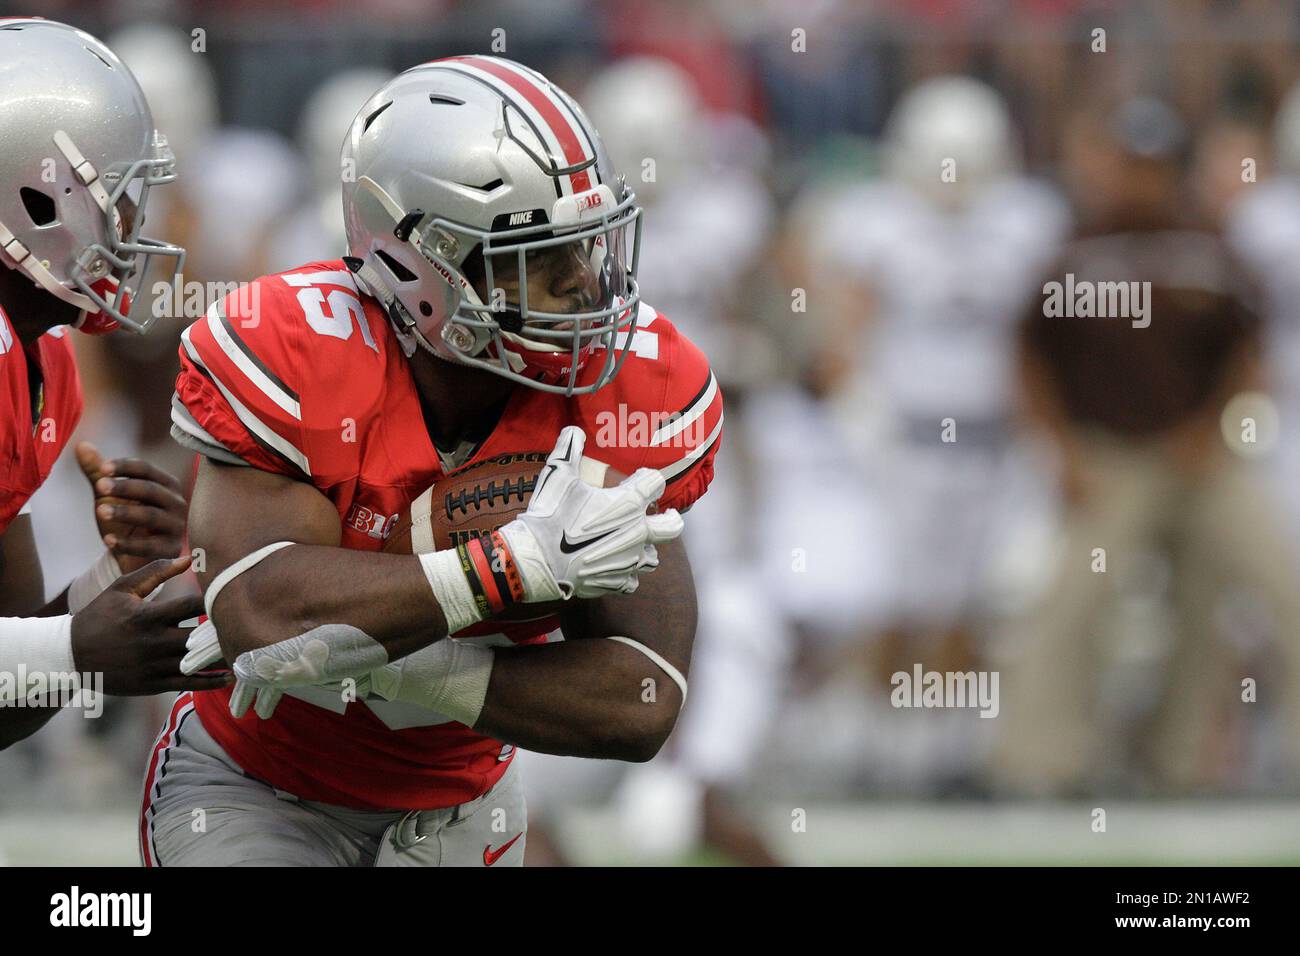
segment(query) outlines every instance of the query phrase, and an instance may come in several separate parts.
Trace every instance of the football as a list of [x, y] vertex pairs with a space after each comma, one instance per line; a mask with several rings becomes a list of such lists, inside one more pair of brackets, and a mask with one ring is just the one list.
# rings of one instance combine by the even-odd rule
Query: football
[[[487, 534], [509, 522], [525, 510], [549, 453], [540, 451], [498, 455], [467, 466], [443, 477], [415, 499], [408, 510], [401, 515], [385, 543], [384, 550], [391, 553], [420, 554], [451, 548], [476, 536]], [[626, 476], [600, 462], [584, 455], [579, 472], [584, 481], [599, 487], [610, 487], [619, 483]], [[531, 604], [510, 608], [498, 616], [498, 620], [525, 621], [547, 617], [560, 611], [561, 603]]]
[[[406, 513], [402, 514], [385, 542], [384, 550], [392, 553], [419, 554], [452, 548], [475, 537], [490, 533], [512, 520], [525, 510], [548, 453], [539, 451], [504, 454], [477, 462], [444, 476], [415, 499]], [[610, 487], [618, 484], [625, 476], [601, 462], [585, 456], [581, 464], [581, 477], [596, 487]]]

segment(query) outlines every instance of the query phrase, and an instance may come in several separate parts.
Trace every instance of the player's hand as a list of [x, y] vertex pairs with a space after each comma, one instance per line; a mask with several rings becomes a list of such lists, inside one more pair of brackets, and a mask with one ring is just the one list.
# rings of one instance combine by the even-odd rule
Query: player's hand
[[105, 693], [116, 695], [148, 695], [173, 691], [215, 689], [230, 683], [227, 675], [186, 677], [178, 671], [189, 633], [204, 607], [199, 595], [149, 602], [144, 599], [163, 582], [189, 569], [190, 557], [170, 561], [158, 560], [123, 576], [71, 618], [71, 639], [74, 662], [78, 671], [102, 673]]
[[566, 426], [541, 473], [526, 512], [500, 530], [523, 577], [526, 603], [634, 592], [638, 584], [638, 575], [659, 566], [655, 544], [677, 538], [684, 525], [676, 509], [648, 516], [647, 508], [663, 494], [665, 482], [658, 470], [642, 468], [613, 488], [596, 488], [581, 480], [580, 467], [586, 436], [578, 427]]
[[173, 558], [180, 554], [185, 526], [187, 505], [176, 479], [150, 463], [137, 459], [104, 459], [92, 444], [83, 441], [76, 444], [75, 453], [79, 466], [91, 484], [94, 495], [94, 513], [100, 535], [123, 572], [135, 571], [156, 558]]
[[242, 717], [253, 703], [255, 712], [261, 719], [270, 719], [286, 688], [336, 683], [348, 678], [360, 681], [389, 662], [384, 646], [359, 629], [345, 624], [326, 624], [295, 637], [240, 654], [233, 665], [236, 682], [230, 701], [231, 714], [237, 718]]

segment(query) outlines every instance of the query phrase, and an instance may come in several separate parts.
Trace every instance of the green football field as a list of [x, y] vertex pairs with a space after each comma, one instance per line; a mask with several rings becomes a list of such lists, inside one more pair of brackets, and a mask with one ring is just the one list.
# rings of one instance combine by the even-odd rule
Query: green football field
[[[797, 865], [1300, 865], [1300, 803], [1280, 801], [1221, 801], [960, 804], [874, 803], [807, 805], [805, 831], [795, 833], [791, 823], [793, 808], [769, 804], [754, 809], [753, 819], [781, 858]], [[46, 813], [12, 807], [0, 817], [0, 860], [9, 865], [136, 865], [136, 814], [126, 807], [103, 813]], [[727, 862], [706, 850], [663, 859], [646, 860], [618, 837], [630, 826], [602, 808], [569, 811], [560, 821], [559, 836], [576, 862], [592, 865], [631, 865], [647, 862], [672, 865], [714, 865]], [[1105, 831], [1094, 831], [1095, 810], [1105, 810]]]

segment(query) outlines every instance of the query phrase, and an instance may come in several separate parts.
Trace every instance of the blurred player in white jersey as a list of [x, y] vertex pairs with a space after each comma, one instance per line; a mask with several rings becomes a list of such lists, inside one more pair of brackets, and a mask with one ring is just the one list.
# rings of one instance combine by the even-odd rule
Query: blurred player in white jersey
[[[1053, 190], [1020, 174], [1015, 134], [1005, 104], [991, 88], [967, 77], [943, 76], [923, 82], [903, 95], [886, 128], [882, 178], [844, 186], [828, 205], [834, 210], [813, 254], [841, 287], [842, 306], [860, 313], [863, 341], [856, 365], [861, 394], [871, 393], [883, 418], [873, 457], [878, 464], [889, 564], [887, 627], [875, 647], [874, 666], [882, 678], [921, 662], [927, 669], [964, 671], [973, 667], [989, 566], [1011, 487], [1020, 476], [1009, 419], [1014, 373], [1013, 329], [1018, 309], [1067, 233], [1068, 208]], [[953, 761], [974, 760], [975, 748], [941, 745], [932, 758], [960, 775]], [[921, 741], [899, 753], [926, 748]]]

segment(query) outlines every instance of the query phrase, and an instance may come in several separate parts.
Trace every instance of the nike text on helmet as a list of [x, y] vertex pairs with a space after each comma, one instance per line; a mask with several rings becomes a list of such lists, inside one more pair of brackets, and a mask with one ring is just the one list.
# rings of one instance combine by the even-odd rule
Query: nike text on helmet
[[[567, 395], [595, 391], [614, 377], [631, 347], [640, 297], [636, 277], [642, 211], [622, 179], [615, 176], [596, 131], [573, 100], [539, 74], [507, 59], [470, 55], [428, 63], [402, 73], [370, 99], [353, 122], [342, 152], [343, 204], [351, 267], [385, 306], [409, 353], [419, 345], [442, 357], [487, 370], [535, 388]], [[528, 269], [558, 246], [576, 254], [598, 290], [572, 312], [543, 312], [528, 303]], [[515, 302], [492, 292], [503, 269], [519, 282]], [[602, 362], [598, 373], [576, 383], [588, 360]], [[488, 291], [486, 303], [474, 285], [476, 277]]]
[[150, 188], [175, 179], [172, 155], [165, 138], [156, 130], [143, 91], [128, 69], [105, 45], [88, 34], [64, 24], [37, 19], [0, 19], [0, 87], [5, 93], [0, 118], [0, 263], [21, 270], [52, 295], [84, 310], [78, 328], [98, 333], [122, 326], [143, 333], [152, 319], [130, 316], [137, 281], [144, 276], [153, 256], [169, 257], [175, 265], [167, 281], [182, 269], [185, 253], [180, 247], [139, 235]]

